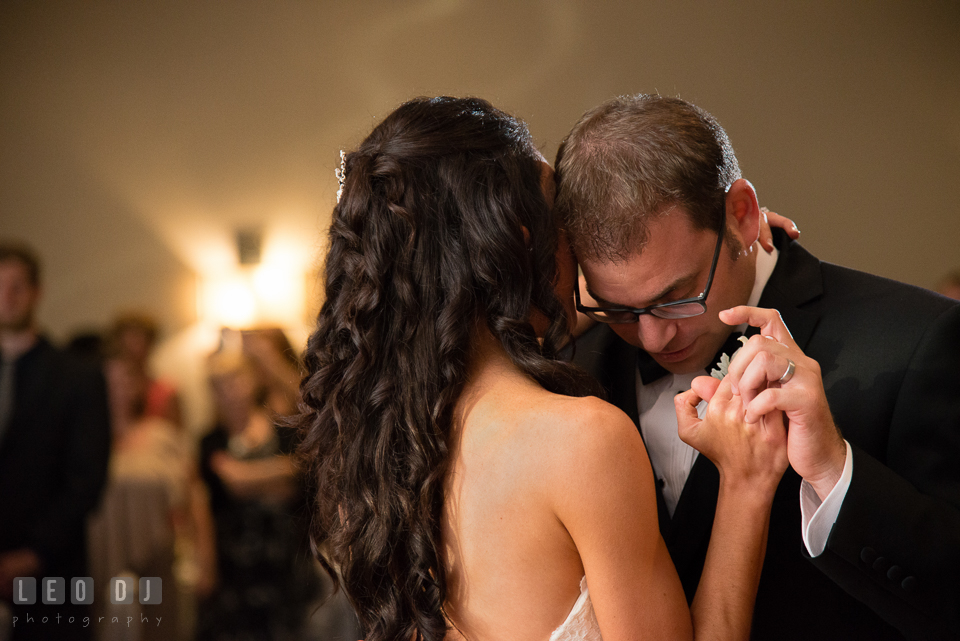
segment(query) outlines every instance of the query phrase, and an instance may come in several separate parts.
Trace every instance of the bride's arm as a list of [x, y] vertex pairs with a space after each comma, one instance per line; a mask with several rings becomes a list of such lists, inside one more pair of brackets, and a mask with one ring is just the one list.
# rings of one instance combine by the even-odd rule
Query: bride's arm
[[[772, 414], [753, 425], [743, 423], [743, 407], [739, 396], [732, 396], [729, 385], [708, 377], [695, 379], [693, 390], [675, 397], [681, 438], [716, 464], [720, 479], [718, 501], [705, 564], [691, 608], [696, 639], [749, 639], [753, 608], [766, 548], [770, 511], [776, 489], [788, 463], [786, 455], [786, 434], [781, 413]], [[702, 396], [711, 399], [704, 421], [698, 420], [696, 407]]]
[[581, 560], [593, 605], [604, 641], [643, 639], [683, 640], [692, 638], [692, 625], [683, 589], [659, 531], [653, 471], [638, 431], [630, 419], [618, 409], [595, 398], [573, 399], [576, 408], [563, 413], [564, 419], [558, 425], [558, 447], [551, 451], [553, 464], [544, 486], [550, 489], [554, 512], [571, 537]]
[[668, 639], [747, 639], [765, 543], [767, 524], [773, 492], [754, 475], [759, 468], [783, 471], [786, 457], [778, 443], [763, 440], [756, 430], [744, 434], [742, 421], [725, 418], [721, 401], [712, 404], [714, 415], [707, 418], [710, 439], [701, 436], [702, 446], [716, 456], [711, 448], [724, 448], [730, 451], [719, 457], [725, 470], [706, 564], [691, 619], [681, 584], [659, 531], [653, 473], [639, 435], [633, 423], [622, 412], [595, 399], [579, 399], [588, 410], [568, 413], [569, 421], [579, 423], [568, 435], [557, 461], [552, 493], [556, 514], [570, 534], [581, 558], [596, 615], [605, 641], [645, 638]]

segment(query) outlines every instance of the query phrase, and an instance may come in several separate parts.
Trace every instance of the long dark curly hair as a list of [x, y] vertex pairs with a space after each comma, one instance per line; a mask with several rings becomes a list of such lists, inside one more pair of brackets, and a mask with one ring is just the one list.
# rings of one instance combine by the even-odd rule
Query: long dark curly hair
[[[556, 357], [568, 333], [564, 310], [554, 291], [558, 229], [542, 193], [540, 157], [524, 124], [480, 99], [440, 97], [411, 100], [392, 112], [346, 159], [342, 197], [334, 210], [325, 269], [325, 300], [305, 355], [301, 413], [295, 418], [303, 439], [299, 451], [315, 493], [311, 537], [325, 567], [354, 605], [367, 640], [442, 640], [449, 626], [444, 614], [447, 587], [441, 542], [444, 479], [449, 466], [449, 441], [455, 406], [466, 382], [471, 339], [478, 323], [484, 323], [516, 365], [550, 391], [578, 396], [594, 391], [584, 374]], [[529, 320], [535, 308], [550, 321], [540, 340]]]

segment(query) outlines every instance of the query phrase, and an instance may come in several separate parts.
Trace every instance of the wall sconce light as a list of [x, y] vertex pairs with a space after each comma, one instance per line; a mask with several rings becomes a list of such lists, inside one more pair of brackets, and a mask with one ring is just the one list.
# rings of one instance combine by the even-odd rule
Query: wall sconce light
[[235, 329], [245, 329], [263, 325], [291, 327], [304, 323], [306, 296], [306, 269], [289, 261], [288, 257], [293, 253], [289, 247], [281, 246], [276, 238], [264, 253], [262, 229], [249, 228], [236, 231], [238, 267], [228, 271], [203, 277], [200, 289], [200, 309], [202, 318], [213, 325]]
[[250, 228], [238, 230], [236, 235], [238, 252], [239, 264], [243, 266], [260, 264], [261, 260], [262, 232], [257, 228]]

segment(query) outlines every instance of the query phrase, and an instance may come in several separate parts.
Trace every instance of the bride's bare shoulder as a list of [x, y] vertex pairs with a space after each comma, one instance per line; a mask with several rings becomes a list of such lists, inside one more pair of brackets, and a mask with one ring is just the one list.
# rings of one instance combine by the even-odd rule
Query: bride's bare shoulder
[[551, 445], [562, 460], [564, 454], [576, 456], [583, 460], [589, 458], [608, 458], [611, 454], [625, 449], [642, 452], [643, 444], [636, 427], [632, 421], [623, 411], [596, 397], [570, 397], [547, 393], [543, 395], [538, 403], [530, 408], [536, 415], [536, 426], [533, 436], [545, 446]]
[[595, 514], [602, 504], [616, 496], [618, 501], [624, 497], [646, 510], [656, 510], [653, 489], [653, 475], [641, 437], [633, 421], [621, 410], [595, 397], [574, 398], [553, 396], [544, 400], [535, 427], [524, 435], [524, 446], [519, 449], [529, 454], [524, 460], [530, 475], [555, 514], [566, 524], [573, 526], [584, 515]]
[[466, 404], [464, 429], [457, 444], [459, 454], [471, 462], [482, 461], [485, 465], [494, 464], [519, 483], [542, 487], [552, 494], [556, 489], [555, 480], [572, 474], [576, 470], [595, 470], [594, 475], [604, 474], [603, 467], [615, 464], [641, 469], [648, 464], [642, 441], [632, 420], [619, 409], [595, 397], [570, 397], [549, 392], [534, 384], [525, 384], [524, 380], [505, 382], [498, 378], [494, 388], [481, 395], [471, 404]]
[[543, 396], [542, 402], [545, 412], [551, 415], [560, 427], [577, 431], [594, 425], [598, 431], [609, 430], [615, 432], [626, 430], [636, 433], [636, 428], [631, 420], [623, 411], [607, 402], [593, 396], [579, 397], [573, 397], [548, 393]]

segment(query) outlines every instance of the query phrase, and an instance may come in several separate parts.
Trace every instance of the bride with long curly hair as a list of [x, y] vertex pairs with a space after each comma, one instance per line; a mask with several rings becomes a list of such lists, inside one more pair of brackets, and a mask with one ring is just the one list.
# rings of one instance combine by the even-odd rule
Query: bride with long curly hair
[[394, 110], [345, 160], [341, 198], [334, 210], [325, 269], [325, 299], [305, 356], [300, 452], [314, 493], [311, 535], [323, 563], [354, 605], [368, 641], [426, 639], [633, 639], [746, 638], [763, 557], [770, 504], [786, 463], [784, 427], [777, 416], [746, 426], [739, 400], [722, 382], [702, 421], [697, 417], [697, 391], [676, 397], [682, 437], [714, 461], [721, 473], [721, 490], [703, 579], [690, 609], [658, 528], [654, 478], [640, 435], [629, 418], [600, 399], [595, 382], [558, 356], [572, 322], [576, 266], [552, 211], [553, 177], [523, 123], [478, 99], [415, 99]]

